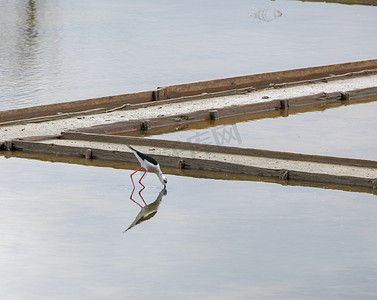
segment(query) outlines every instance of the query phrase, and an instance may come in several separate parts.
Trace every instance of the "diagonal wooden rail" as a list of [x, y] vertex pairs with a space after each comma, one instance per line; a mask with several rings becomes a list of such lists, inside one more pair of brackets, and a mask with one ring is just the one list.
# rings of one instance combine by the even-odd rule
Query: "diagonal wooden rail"
[[59, 136], [25, 140], [17, 139], [11, 142], [10, 149], [28, 152], [51, 154], [61, 156], [67, 156], [80, 157], [88, 159], [100, 159], [123, 162], [134, 162], [135, 158], [126, 145], [131, 144], [138, 147], [141, 151], [151, 153], [159, 161], [162, 166], [180, 169], [213, 171], [252, 175], [278, 179], [282, 181], [290, 180], [338, 184], [365, 187], [373, 190], [377, 189], [377, 162], [374, 161], [301, 154], [285, 152], [263, 150], [200, 144], [152, 139], [70, 132], [65, 132]]

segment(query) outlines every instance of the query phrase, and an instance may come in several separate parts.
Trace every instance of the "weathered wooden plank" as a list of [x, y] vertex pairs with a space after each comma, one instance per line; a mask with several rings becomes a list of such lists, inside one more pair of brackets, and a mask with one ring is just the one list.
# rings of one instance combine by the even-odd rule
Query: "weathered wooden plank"
[[210, 99], [209, 95], [215, 93], [230, 92], [234, 90], [244, 89], [263, 88], [279, 84], [290, 82], [304, 81], [316, 79], [366, 70], [373, 70], [377, 69], [377, 59], [368, 60], [304, 68], [256, 74], [211, 80], [189, 83], [161, 87], [154, 91], [153, 90], [127, 94], [110, 96], [45, 105], [4, 111], [0, 111], [0, 123], [18, 120], [50, 117], [79, 112], [83, 112], [91, 110], [115, 109], [118, 107], [123, 107], [127, 104], [138, 104], [159, 101], [167, 99], [202, 95]]
[[289, 170], [289, 179], [296, 180], [305, 180], [315, 182], [330, 182], [334, 184], [349, 185], [354, 185], [363, 187], [367, 187], [375, 189], [376, 187], [376, 179], [369, 179], [350, 176], [341, 176], [337, 175], [323, 174], [304, 172], [292, 170]]
[[[194, 158], [183, 158], [176, 156], [153, 155], [162, 165], [172, 167], [182, 166], [186, 169], [193, 169], [220, 172], [224, 172], [244, 174], [266, 177], [280, 178], [282, 180], [300, 180], [316, 182], [328, 182], [345, 185], [353, 185], [377, 189], [377, 183], [375, 179], [371, 179], [348, 176], [342, 176], [304, 172], [298, 171], [262, 168], [258, 167], [211, 160]], [[58, 155], [73, 156], [85, 158], [87, 154], [88, 148], [82, 147], [76, 147], [27, 141], [15, 140], [12, 145], [13, 150], [30, 151], [40, 153], [44, 153]], [[131, 152], [112, 151], [100, 149], [90, 149], [91, 153], [91, 158], [132, 162], [136, 160], [134, 156]]]
[[163, 96], [167, 98], [173, 98], [204, 93], [210, 93], [221, 90], [228, 90], [247, 87], [261, 88], [266, 87], [272, 84], [276, 84], [288, 82], [301, 81], [330, 76], [337, 75], [363, 70], [377, 69], [377, 59], [368, 60], [320, 66], [290, 70], [272, 72], [242, 76], [220, 79], [191, 83], [162, 87], [164, 90]]
[[[355, 90], [346, 92], [349, 93], [351, 101], [353, 99], [358, 99], [363, 98], [376, 96], [377, 94], [377, 86], [373, 87]], [[377, 82], [376, 84], [377, 85]]]
[[120, 136], [87, 133], [71, 132], [63, 132], [60, 138], [65, 139], [77, 140], [121, 144], [128, 144], [155, 147], [179, 149], [196, 151], [211, 152], [229, 154], [270, 158], [299, 161], [304, 161], [320, 163], [326, 163], [351, 166], [374, 168], [377, 168], [377, 161], [336, 157], [315, 155], [276, 151], [248, 148], [213, 145], [175, 141], [156, 139], [145, 139], [140, 137]]
[[[361, 186], [342, 184], [337, 184], [330, 182], [318, 182], [292, 179], [292, 177], [287, 180], [283, 180], [278, 177], [272, 177], [260, 176], [236, 173], [218, 172], [204, 170], [186, 169], [178, 169], [175, 167], [168, 167], [164, 166], [164, 173], [169, 174], [198, 178], [204, 178], [228, 180], [247, 181], [255, 181], [279, 184], [294, 186], [303, 186], [347, 191], [377, 194], [377, 189], [373, 189], [373, 186]], [[3, 152], [2, 154], [6, 157], [16, 157], [30, 159], [35, 159], [43, 161], [67, 163], [100, 167], [109, 167], [117, 169], [135, 169], [139, 167], [138, 162], [122, 162], [114, 160], [90, 159], [84, 159], [80, 157], [64, 156], [53, 154], [19, 151], [13, 152]]]
[[146, 91], [144, 92], [132, 93], [128, 94], [93, 98], [89, 99], [66, 102], [22, 108], [2, 111], [0, 111], [0, 123], [16, 120], [25, 119], [37, 118], [51, 116], [58, 116], [68, 113], [83, 112], [93, 110], [93, 112], [99, 109], [110, 109], [127, 103], [131, 104], [152, 101], [152, 91]]

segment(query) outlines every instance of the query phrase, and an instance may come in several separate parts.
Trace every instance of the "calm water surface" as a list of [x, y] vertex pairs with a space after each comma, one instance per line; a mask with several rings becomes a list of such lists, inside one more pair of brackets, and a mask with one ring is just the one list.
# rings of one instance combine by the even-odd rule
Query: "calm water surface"
[[373, 102], [339, 107], [321, 111], [307, 112], [283, 117], [263, 119], [217, 126], [201, 129], [184, 130], [153, 136], [155, 138], [231, 146], [303, 153], [377, 160], [377, 142], [375, 128], [377, 128], [377, 120], [375, 116], [377, 109], [377, 101]]
[[[377, 277], [377, 204], [375, 195], [264, 183], [202, 179], [169, 175], [168, 193], [162, 200], [157, 215], [123, 234], [141, 209], [129, 199], [131, 191], [130, 170], [124, 170], [0, 157], [1, 169], [7, 170], [0, 183], [0, 267], [0, 299], [236, 299], [371, 299], [377, 297], [376, 281]], [[155, 200], [161, 189], [160, 184], [152, 174], [145, 181], [148, 187], [142, 194], [148, 204]]]
[[[336, 298], [365, 299], [377, 297], [377, 218], [376, 195], [251, 182], [202, 179], [169, 175], [168, 191], [154, 217], [124, 233], [141, 209], [129, 199], [132, 190], [128, 170], [44, 162], [0, 156], [2, 175], [0, 182], [0, 299], [23, 299], [301, 299]], [[285, 1], [140, 1], [136, 3], [120, 0], [48, 1], [0, 0], [0, 109], [6, 109], [151, 89], [161, 85], [362, 59], [374, 58], [377, 47], [377, 7]], [[350, 148], [352, 152], [375, 160], [370, 136], [375, 127], [371, 117], [375, 107], [351, 107], [353, 113], [365, 116], [356, 118], [345, 109], [324, 111], [332, 116], [325, 121], [320, 113], [302, 115], [236, 124], [244, 146], [262, 148], [278, 145], [279, 149], [307, 151], [334, 154], [326, 149]], [[148, 203], [155, 201], [161, 189], [160, 184], [152, 174], [145, 181], [148, 187], [141, 193]], [[355, 132], [346, 124], [354, 121], [361, 130]], [[329, 126], [335, 126], [337, 134], [327, 135]], [[187, 139], [191, 134], [179, 132], [179, 136]], [[307, 136], [302, 133], [305, 126], [311, 133]], [[260, 135], [269, 131], [268, 140]], [[342, 135], [342, 142], [335, 140]]]
[[153, 89], [157, 86], [277, 70], [365, 59], [375, 58], [377, 46], [377, 7], [291, 1], [242, 0], [232, 1], [173, 1], [165, 0], [156, 2], [151, 0], [133, 1], [116, 0], [110, 1], [98, 0], [66, 1], [0, 0], [0, 110], [6, 109]]

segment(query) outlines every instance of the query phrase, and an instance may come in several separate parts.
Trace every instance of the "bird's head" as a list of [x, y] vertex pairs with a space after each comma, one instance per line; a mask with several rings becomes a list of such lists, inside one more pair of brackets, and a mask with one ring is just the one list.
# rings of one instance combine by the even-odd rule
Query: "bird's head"
[[159, 179], [164, 186], [168, 185], [167, 184], [167, 179], [163, 173], [160, 173], [158, 177], [159, 177]]

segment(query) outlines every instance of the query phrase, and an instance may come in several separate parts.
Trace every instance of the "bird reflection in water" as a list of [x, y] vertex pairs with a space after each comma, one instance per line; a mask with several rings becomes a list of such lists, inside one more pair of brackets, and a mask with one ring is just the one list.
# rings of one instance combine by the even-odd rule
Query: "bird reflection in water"
[[164, 186], [153, 203], [147, 204], [141, 194], [145, 187], [142, 188], [139, 192], [139, 194], [144, 204], [145, 205], [142, 205], [136, 201], [133, 197], [133, 192], [134, 194], [135, 186], [130, 196], [130, 200], [137, 204], [141, 209], [140, 211], [133, 222], [124, 232], [128, 231], [129, 230], [135, 226], [143, 222], [152, 218], [156, 214], [163, 197], [167, 194], [167, 191], [166, 186]]

